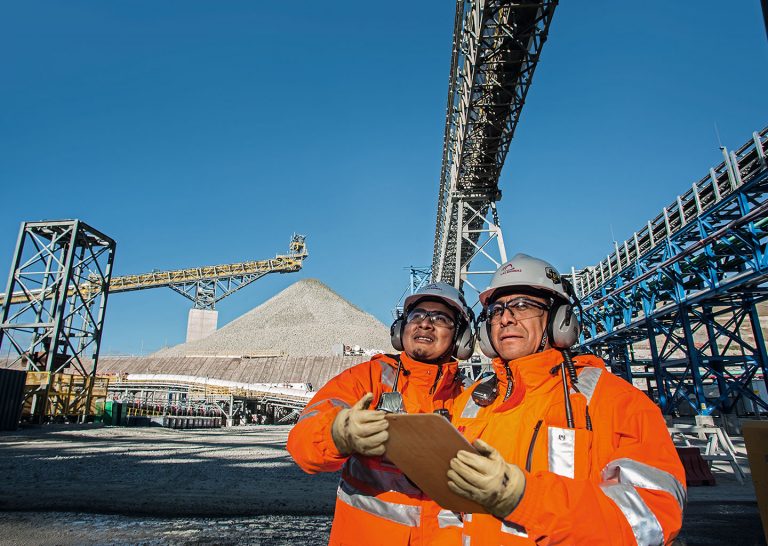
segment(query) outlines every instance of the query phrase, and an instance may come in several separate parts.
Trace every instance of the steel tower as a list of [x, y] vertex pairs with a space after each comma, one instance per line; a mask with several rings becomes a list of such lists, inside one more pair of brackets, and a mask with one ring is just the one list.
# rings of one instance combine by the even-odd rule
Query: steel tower
[[20, 365], [32, 373], [26, 382], [35, 388], [27, 391], [25, 402], [31, 404], [32, 417], [37, 420], [53, 413], [71, 418], [84, 419], [91, 411], [91, 402], [115, 248], [115, 241], [79, 220], [65, 220], [52, 222], [24, 222], [21, 227], [14, 255], [6, 293], [20, 293], [26, 297], [4, 299], [0, 324], [0, 344], [9, 351], [7, 366]]

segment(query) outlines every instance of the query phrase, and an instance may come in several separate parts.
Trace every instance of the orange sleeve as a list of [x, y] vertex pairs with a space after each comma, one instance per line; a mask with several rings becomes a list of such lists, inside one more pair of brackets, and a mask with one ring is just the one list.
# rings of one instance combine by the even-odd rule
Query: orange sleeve
[[[608, 406], [609, 415], [593, 416], [594, 430], [602, 425], [612, 428], [612, 433], [602, 436], [611, 439], [611, 449], [604, 449], [599, 467], [592, 470], [593, 479], [575, 480], [546, 471], [526, 474], [526, 487], [521, 502], [505, 520], [524, 526], [530, 537], [544, 544], [601, 544], [622, 545], [670, 543], [680, 530], [686, 496], [684, 471], [659, 410], [644, 394], [625, 391]], [[610, 421], [604, 425], [600, 419]]]
[[307, 473], [330, 472], [339, 470], [347, 458], [339, 453], [331, 437], [331, 427], [336, 416], [342, 409], [350, 407], [368, 392], [375, 392], [372, 407], [376, 404], [381, 388], [374, 389], [372, 377], [374, 369], [369, 362], [352, 367], [336, 376], [319, 390], [303, 410], [296, 424], [290, 432], [286, 447], [296, 463]]

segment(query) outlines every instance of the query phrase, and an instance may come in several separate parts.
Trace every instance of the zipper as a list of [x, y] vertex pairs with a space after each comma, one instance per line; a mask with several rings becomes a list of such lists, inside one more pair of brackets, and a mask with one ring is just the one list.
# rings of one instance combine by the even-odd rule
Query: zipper
[[505, 392], [504, 401], [505, 401], [509, 398], [514, 386], [514, 380], [510, 369], [507, 363], [505, 361], [505, 370], [507, 381], [506, 394]]
[[435, 380], [432, 386], [429, 391], [429, 394], [434, 394], [435, 391], [442, 374], [442, 364], [438, 364], [438, 369]]
[[544, 421], [540, 419], [535, 426], [531, 440], [529, 446], [526, 459], [526, 471], [530, 473], [532, 461], [532, 457], [535, 444], [540, 428], [543, 422]]

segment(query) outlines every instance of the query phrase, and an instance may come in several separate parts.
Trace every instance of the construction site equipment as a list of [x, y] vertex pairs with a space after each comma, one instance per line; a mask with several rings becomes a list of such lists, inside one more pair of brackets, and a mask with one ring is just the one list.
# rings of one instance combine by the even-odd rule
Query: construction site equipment
[[[442, 164], [432, 267], [432, 280], [446, 282], [460, 288], [465, 283], [476, 289], [469, 275], [490, 274], [507, 260], [495, 204], [502, 197], [498, 184], [500, 173], [544, 44], [557, 1], [546, 0], [512, 3], [501, 0], [457, 0]], [[480, 256], [492, 266], [491, 270], [469, 271], [470, 263]], [[491, 242], [497, 242], [498, 254], [491, 252]]]
[[219, 301], [270, 273], [287, 273], [300, 271], [304, 259], [308, 256], [304, 235], [294, 234], [291, 239], [288, 254], [278, 255], [271, 259], [166, 271], [155, 271], [143, 274], [114, 277], [109, 285], [110, 292], [115, 293], [163, 287], [168, 287], [192, 301], [195, 309], [213, 310]]
[[215, 303], [267, 274], [298, 271], [308, 254], [304, 235], [293, 234], [287, 255], [277, 255], [273, 259], [118, 277], [111, 276], [115, 245], [113, 240], [78, 219], [48, 222], [26, 222], [22, 225], [5, 294], [1, 295], [0, 346], [10, 345], [7, 366], [30, 370], [24, 402], [24, 416], [38, 422], [46, 418], [84, 419], [93, 414], [95, 376], [107, 297], [111, 292], [123, 292], [168, 286], [195, 302], [188, 327], [188, 340], [204, 337], [216, 328]]
[[109, 286], [110, 292], [115, 293], [164, 287], [168, 287], [192, 301], [194, 305], [189, 314], [186, 341], [195, 341], [206, 337], [217, 329], [218, 313], [215, 309], [216, 303], [270, 273], [287, 273], [299, 271], [302, 267], [303, 261], [308, 255], [304, 235], [294, 234], [290, 241], [288, 254], [278, 255], [271, 259], [166, 271], [155, 271], [143, 274], [122, 276], [113, 278]]
[[757, 306], [767, 300], [768, 260], [766, 252], [768, 240], [768, 128], [764, 129], [733, 153], [722, 147], [723, 161], [623, 244], [614, 243], [614, 252], [596, 266], [572, 272], [574, 284], [582, 300], [582, 343], [605, 359], [613, 371], [628, 379], [645, 378], [649, 392], [667, 414], [694, 413], [702, 415], [737, 412], [743, 399], [749, 400], [757, 412], [768, 412], [768, 401], [753, 384], [768, 381], [768, 358]]
[[[116, 293], [164, 287], [169, 287], [192, 301], [196, 309], [214, 310], [217, 302], [270, 273], [288, 273], [300, 270], [304, 259], [308, 256], [304, 235], [294, 234], [291, 239], [288, 254], [278, 255], [271, 259], [166, 271], [155, 271], [142, 274], [111, 277], [108, 282], [108, 293]], [[37, 288], [26, 288], [0, 295], [0, 302], [4, 305], [8, 293], [14, 294], [9, 303], [16, 304], [28, 303], [32, 299], [36, 300], [49, 298], [53, 295], [50, 289], [43, 291]], [[90, 296], [99, 295], [106, 287], [97, 276], [87, 276], [77, 287], [77, 291]], [[75, 294], [75, 287], [70, 287], [68, 295]]]
[[221, 418], [217, 417], [205, 417], [167, 416], [163, 418], [163, 426], [167, 428], [178, 429], [211, 428], [221, 428], [222, 424]]
[[709, 467], [700, 454], [699, 448], [695, 447], [677, 447], [676, 449], [685, 470], [686, 484], [688, 487], [695, 486], [712, 486], [716, 485], [716, 481]]
[[128, 409], [126, 414], [143, 416], [166, 415], [197, 417], [210, 417], [215, 416], [226, 421], [227, 427], [239, 423], [277, 424], [294, 422], [311, 397], [311, 390], [307, 384], [252, 384], [201, 377], [164, 374], [129, 374], [113, 379], [110, 385], [110, 397]]
[[[70, 421], [82, 421], [86, 417], [100, 413], [99, 408], [103, 408], [107, 397], [109, 379], [93, 375], [84, 376], [79, 374], [61, 373], [52, 374], [48, 372], [27, 372], [21, 416], [23, 420], [32, 420], [36, 417], [45, 416], [55, 420]], [[44, 391], [48, 392], [46, 396], [39, 395]]]
[[21, 294], [20, 298], [7, 298], [3, 300], [0, 322], [0, 344], [9, 354], [7, 367], [25, 368], [29, 371], [24, 403], [30, 416], [39, 421], [47, 415], [59, 415], [84, 420], [93, 404], [93, 389], [115, 248], [115, 241], [77, 219], [48, 222], [25, 222], [21, 226], [5, 294]]
[[22, 403], [24, 395], [24, 390], [26, 378], [26, 372], [17, 370], [5, 369], [0, 369], [0, 431], [12, 431], [17, 429], [21, 415]]
[[701, 452], [701, 458], [710, 467], [715, 462], [724, 462], [729, 464], [734, 471], [734, 475], [739, 483], [744, 483], [746, 476], [739, 463], [735, 449], [727, 433], [717, 426], [711, 425], [707, 426], [684, 424], [676, 424], [667, 428], [674, 442], [681, 443], [686, 447], [694, 447]]

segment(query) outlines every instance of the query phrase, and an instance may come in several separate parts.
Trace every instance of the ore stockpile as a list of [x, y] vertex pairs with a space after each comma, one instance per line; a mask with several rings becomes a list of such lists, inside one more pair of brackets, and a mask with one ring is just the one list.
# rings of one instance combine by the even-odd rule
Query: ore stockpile
[[265, 302], [203, 339], [163, 349], [145, 358], [127, 357], [101, 357], [99, 364], [99, 373], [134, 374], [170, 374], [203, 377], [248, 383], [310, 383], [317, 389], [338, 373], [367, 358], [363, 355], [351, 356], [333, 355], [334, 347], [341, 345], [358, 346], [370, 352], [393, 352], [388, 328], [374, 317], [358, 308], [316, 279], [305, 279], [295, 283]]

